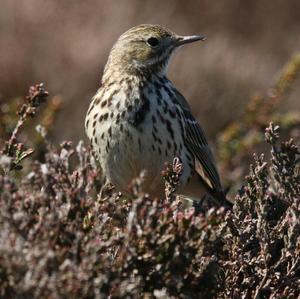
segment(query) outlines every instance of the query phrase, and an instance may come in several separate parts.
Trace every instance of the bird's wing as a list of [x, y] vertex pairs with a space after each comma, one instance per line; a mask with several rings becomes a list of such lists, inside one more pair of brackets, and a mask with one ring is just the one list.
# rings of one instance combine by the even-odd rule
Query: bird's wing
[[222, 192], [222, 188], [219, 175], [215, 165], [215, 161], [212, 153], [204, 133], [202, 129], [198, 123], [192, 115], [189, 105], [183, 96], [176, 90], [176, 99], [178, 103], [182, 109], [185, 117], [185, 128], [186, 130], [185, 143], [187, 147], [190, 152], [194, 157], [195, 161], [195, 170], [205, 182], [212, 191]]

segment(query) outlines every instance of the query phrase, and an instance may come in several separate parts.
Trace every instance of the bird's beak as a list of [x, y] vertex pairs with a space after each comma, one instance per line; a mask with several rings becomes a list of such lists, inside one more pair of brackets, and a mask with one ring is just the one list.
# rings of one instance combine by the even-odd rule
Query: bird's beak
[[177, 36], [175, 44], [177, 45], [175, 46], [180, 46], [184, 44], [190, 43], [198, 41], [202, 41], [206, 40], [206, 38], [205, 36], [193, 35], [191, 36]]

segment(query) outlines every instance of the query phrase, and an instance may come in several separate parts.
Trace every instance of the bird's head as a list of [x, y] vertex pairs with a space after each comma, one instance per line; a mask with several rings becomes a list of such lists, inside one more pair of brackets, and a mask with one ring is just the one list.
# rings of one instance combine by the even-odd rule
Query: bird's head
[[121, 69], [127, 72], [143, 72], [147, 71], [161, 73], [166, 73], [168, 63], [171, 56], [177, 48], [185, 44], [186, 44], [205, 39], [205, 37], [197, 35], [187, 36], [180, 36], [158, 25], [143, 24], [143, 25], [136, 26], [130, 29], [121, 35], [113, 47], [110, 53], [106, 69], [113, 68]]

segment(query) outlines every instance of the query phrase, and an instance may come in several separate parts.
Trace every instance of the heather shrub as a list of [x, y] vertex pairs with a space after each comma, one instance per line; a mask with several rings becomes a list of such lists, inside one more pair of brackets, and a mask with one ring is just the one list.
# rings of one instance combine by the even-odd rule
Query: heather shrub
[[271, 158], [269, 162], [265, 161], [264, 156], [254, 154], [254, 162], [250, 168], [250, 173], [246, 178], [246, 183], [236, 198], [234, 210], [227, 218], [228, 232], [225, 243], [228, 250], [228, 260], [224, 261], [225, 269], [225, 289], [222, 293], [224, 297], [233, 298], [297, 298], [300, 294], [299, 284], [300, 280], [300, 221], [299, 217], [300, 205], [300, 192], [299, 149], [294, 143], [292, 139], [278, 145], [279, 134], [278, 133], [279, 127], [271, 124], [265, 131], [266, 141], [271, 145]]
[[225, 184], [232, 186], [233, 191], [239, 189], [244, 177], [248, 172], [249, 166], [252, 156], [250, 153], [257, 151], [263, 151], [268, 152], [264, 139], [264, 131], [270, 122], [274, 122], [281, 127], [282, 133], [286, 136], [293, 136], [299, 140], [300, 112], [298, 109], [285, 111], [284, 109], [288, 97], [297, 86], [299, 82], [300, 66], [300, 54], [298, 53], [291, 57], [290, 61], [287, 62], [279, 73], [271, 89], [265, 94], [256, 94], [249, 100], [241, 117], [229, 123], [219, 135], [217, 139], [218, 143], [217, 152], [219, 159], [220, 168], [224, 175]]
[[[269, 149], [267, 158], [255, 153], [249, 172], [235, 198], [233, 211], [209, 207], [197, 214], [193, 208], [185, 209], [174, 194], [182, 168], [180, 162], [175, 158], [173, 165], [167, 165], [162, 176], [166, 183], [166, 198], [151, 198], [143, 192], [143, 174], [131, 183], [131, 196], [124, 196], [102, 181], [100, 170], [89, 149], [81, 142], [74, 146], [70, 141], [54, 146], [47, 137], [47, 128], [38, 125], [39, 143], [29, 146], [28, 135], [21, 134], [28, 121], [47, 100], [48, 94], [41, 84], [32, 87], [19, 112], [19, 119], [10, 137], [1, 147], [0, 166], [0, 298], [7, 298], [297, 298], [300, 294], [300, 192], [299, 149], [292, 139], [280, 142], [279, 126], [270, 123], [263, 134]], [[43, 146], [44, 150], [39, 152], [38, 146]]]

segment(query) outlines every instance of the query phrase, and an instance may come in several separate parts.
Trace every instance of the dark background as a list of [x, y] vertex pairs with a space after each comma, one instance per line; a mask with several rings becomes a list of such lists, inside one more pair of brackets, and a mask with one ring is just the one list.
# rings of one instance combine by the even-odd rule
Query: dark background
[[[169, 76], [192, 105], [193, 112], [206, 131], [210, 140], [214, 141], [218, 132], [232, 120], [240, 117], [250, 97], [258, 93], [266, 94], [283, 66], [300, 47], [300, 1], [295, 0], [285, 1], [239, 1], [235, 0], [221, 1], [150, 1], [128, 0], [123, 1], [95, 0], [75, 1], [1, 0], [0, 19], [0, 90], [2, 103], [27, 92], [28, 86], [34, 83], [43, 82], [52, 96], [57, 95], [63, 99], [63, 105], [56, 120], [52, 138], [57, 141], [68, 139], [75, 141], [84, 137], [83, 121], [90, 99], [99, 86], [102, 73], [109, 51], [118, 36], [132, 26], [143, 23], [154, 23], [161, 24], [181, 35], [202, 34], [207, 36], [207, 42], [187, 46], [179, 51], [172, 62], [169, 71]], [[283, 110], [300, 108], [299, 91], [299, 81], [297, 86], [283, 104]]]

